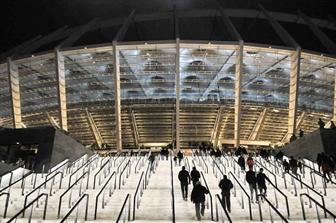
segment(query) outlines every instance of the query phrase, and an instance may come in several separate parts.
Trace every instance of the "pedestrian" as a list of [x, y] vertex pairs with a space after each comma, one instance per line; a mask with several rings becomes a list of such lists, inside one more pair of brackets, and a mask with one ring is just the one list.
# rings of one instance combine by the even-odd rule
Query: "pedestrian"
[[260, 168], [259, 173], [257, 175], [257, 182], [258, 188], [260, 192], [260, 194], [264, 195], [265, 196], [266, 196], [267, 190], [266, 183], [266, 179], [269, 180], [269, 179], [263, 172], [263, 168]]
[[256, 182], [257, 184], [256, 174], [251, 168], [250, 170], [246, 172], [246, 181], [248, 182], [250, 190], [251, 196], [251, 200], [253, 204], [253, 194], [255, 194], [255, 200], [257, 201], [258, 197], [257, 199], [257, 193]]
[[148, 159], [150, 163], [150, 170], [154, 173], [155, 173], [154, 169], [154, 165], [155, 157], [153, 153], [151, 151], [151, 153]]
[[190, 184], [190, 179], [189, 172], [184, 168], [186, 167], [182, 166], [182, 170], [179, 172], [178, 177], [178, 178], [180, 182], [182, 194], [182, 198], [186, 201], [187, 201], [188, 193], [188, 184]]
[[204, 216], [205, 206], [205, 194], [207, 194], [210, 192], [205, 187], [201, 185], [200, 181], [198, 181], [192, 191], [191, 196], [191, 200], [194, 204], [195, 202], [195, 208], [197, 220], [200, 221], [201, 219], [201, 215]]
[[182, 152], [180, 151], [178, 151], [177, 156], [179, 162], [179, 166], [181, 166], [181, 161], [182, 161], [184, 156]]
[[325, 124], [320, 117], [318, 123], [320, 129], [324, 129]]
[[318, 165], [318, 171], [321, 172], [321, 166], [323, 159], [323, 154], [322, 153], [318, 153], [317, 156], [316, 161]]
[[297, 160], [293, 158], [295, 157], [291, 156], [289, 163], [289, 165], [293, 174], [297, 175], [297, 169], [298, 165], [297, 164]]
[[195, 168], [197, 167], [193, 167], [191, 172], [190, 174], [193, 185], [194, 187], [195, 185], [199, 180], [200, 178], [200, 174], [199, 171]]
[[243, 156], [241, 155], [238, 159], [238, 163], [241, 168], [241, 171], [245, 171], [245, 160]]
[[299, 131], [299, 137], [302, 138], [304, 136], [304, 132], [301, 128]]
[[247, 164], [249, 169], [253, 169], [254, 163], [254, 161], [252, 157], [252, 154], [249, 154], [249, 157], [247, 159]]
[[336, 125], [335, 125], [334, 121], [330, 121], [330, 129], [336, 129]]
[[227, 212], [231, 212], [230, 197], [230, 191], [233, 187], [233, 186], [232, 182], [229, 179], [228, 180], [226, 175], [224, 175], [222, 180], [220, 181], [219, 185], [218, 185], [221, 190], [222, 198], [223, 207], [229, 211]]
[[285, 173], [289, 173], [290, 167], [290, 166], [287, 160], [286, 159], [283, 161], [283, 165], [285, 172]]
[[302, 170], [303, 165], [303, 161], [302, 161], [301, 157], [299, 157], [297, 162], [297, 166], [299, 169], [301, 174], [303, 174], [303, 168]]
[[[330, 170], [331, 172], [330, 161], [330, 160], [326, 155], [322, 162], [321, 168], [322, 168], [323, 175], [327, 183], [332, 180], [331, 177]], [[328, 180], [327, 178], [328, 176]]]

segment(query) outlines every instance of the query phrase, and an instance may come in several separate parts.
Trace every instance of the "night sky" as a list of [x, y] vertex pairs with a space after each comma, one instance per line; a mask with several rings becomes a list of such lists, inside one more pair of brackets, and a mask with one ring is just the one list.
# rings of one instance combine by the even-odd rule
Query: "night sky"
[[[96, 17], [109, 18], [124, 16], [128, 15], [132, 9], [136, 9], [138, 13], [146, 13], [171, 11], [175, 4], [178, 10], [186, 10], [204, 8], [215, 8], [215, 0], [115, 0], [19, 0], [0, 0], [1, 4], [0, 9], [2, 33], [0, 52], [4, 51], [13, 47], [40, 34], [45, 35], [62, 26], [66, 25], [73, 26], [85, 23]], [[257, 1], [249, 0], [219, 0], [224, 8], [251, 8], [256, 9], [258, 3], [262, 4], [267, 10], [275, 11], [295, 13], [300, 10], [312, 17], [317, 17], [326, 19], [329, 16], [336, 18], [336, 6], [331, 4], [336, 0], [279, 0], [275, 1], [271, 0], [261, 0]]]

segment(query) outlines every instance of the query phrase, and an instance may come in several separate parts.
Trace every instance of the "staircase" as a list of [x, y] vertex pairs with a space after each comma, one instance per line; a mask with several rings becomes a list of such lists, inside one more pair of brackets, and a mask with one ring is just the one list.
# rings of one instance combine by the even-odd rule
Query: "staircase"
[[[96, 154], [90, 157], [86, 155], [70, 164], [66, 159], [47, 173], [34, 173], [23, 168], [19, 168], [1, 177], [0, 192], [0, 222], [129, 222], [198, 222], [195, 213], [195, 206], [190, 201], [190, 194], [193, 186], [189, 184], [188, 201], [182, 199], [180, 184], [177, 177], [182, 165], [189, 171], [195, 166], [201, 173], [201, 183], [209, 189], [210, 194], [206, 196], [206, 210], [201, 222], [298, 222], [334, 222], [336, 210], [336, 184], [332, 182], [327, 183], [317, 170], [316, 164], [308, 160], [304, 160], [303, 172], [296, 175], [289, 173], [285, 173], [280, 164], [272, 156], [268, 161], [256, 156], [254, 168], [257, 172], [262, 167], [269, 180], [267, 186], [267, 195], [262, 202], [252, 201], [248, 185], [245, 180], [245, 172], [237, 165], [237, 157], [232, 156], [212, 157], [206, 154], [200, 155], [185, 156], [181, 166], [173, 161], [170, 156], [167, 161], [164, 157], [156, 156], [154, 163], [150, 164], [148, 160], [148, 153], [139, 153], [133, 156], [125, 154], [108, 157], [101, 157]], [[222, 208], [218, 183], [225, 173], [235, 186], [231, 191], [231, 214]]]

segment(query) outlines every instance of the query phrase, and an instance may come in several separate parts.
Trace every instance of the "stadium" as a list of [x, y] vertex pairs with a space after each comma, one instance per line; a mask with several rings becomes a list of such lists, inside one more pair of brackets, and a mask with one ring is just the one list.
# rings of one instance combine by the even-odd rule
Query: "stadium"
[[[335, 222], [335, 201], [329, 194], [335, 190], [336, 180], [329, 179], [320, 171], [321, 164], [314, 163], [317, 153], [336, 154], [335, 145], [336, 93], [336, 23], [331, 14], [328, 19], [293, 9], [280, 11], [269, 3], [244, 6], [243, 0], [235, 3], [187, 1], [163, 4], [150, 0], [143, 6], [128, 1], [122, 6], [102, 0], [100, 4], [87, 3], [75, 13], [81, 13], [94, 6], [98, 13], [84, 16], [86, 22], [72, 26], [62, 26], [44, 35], [36, 36], [0, 53], [0, 147], [3, 164], [12, 160], [19, 161], [11, 168], [3, 166], [0, 196], [7, 196], [7, 203], [1, 206], [5, 211], [2, 217], [7, 223], [15, 220], [62, 222], [68, 218], [72, 221], [123, 222], [195, 222], [194, 205], [188, 204], [183, 211], [184, 202], [180, 197], [179, 181], [174, 178], [183, 164], [189, 172], [194, 167], [201, 171], [201, 181], [212, 194], [206, 201], [208, 205], [205, 221], [254, 222], [322, 222]], [[288, 161], [292, 155], [303, 163], [303, 173], [288, 173], [275, 157], [254, 156], [256, 171], [261, 168], [266, 169], [271, 192], [262, 204], [252, 203], [254, 197], [244, 190], [244, 173], [239, 171], [238, 158], [230, 155], [214, 156], [203, 145], [211, 145], [211, 149], [234, 153], [235, 148], [243, 148], [249, 152], [259, 153], [260, 149], [272, 150], [273, 155], [282, 149]], [[222, 175], [227, 175], [234, 184], [235, 211], [230, 214], [223, 205], [217, 185]], [[169, 148], [169, 161], [165, 160], [163, 153], [150, 160], [150, 156], [165, 147]], [[10, 198], [9, 189], [22, 191], [21, 198]], [[178, 151], [183, 151], [182, 165], [173, 162]], [[101, 211], [97, 204], [100, 194], [109, 192], [109, 197], [103, 198]], [[59, 197], [58, 214], [47, 211], [55, 206]], [[150, 194], [163, 197], [162, 201], [152, 200]], [[96, 197], [95, 213], [89, 208], [94, 202]], [[22, 153], [35, 157], [27, 161]], [[30, 218], [23, 215], [31, 207]], [[46, 207], [33, 207], [41, 201]], [[150, 214], [159, 203], [158, 212]], [[10, 152], [19, 149], [21, 156]], [[285, 197], [285, 201], [277, 202], [280, 196]], [[103, 208], [111, 204], [110, 212]], [[301, 200], [306, 196], [309, 205]], [[100, 180], [96, 189], [96, 176]], [[97, 218], [97, 208], [102, 212]], [[104, 5], [112, 7], [110, 12]], [[22, 207], [22, 196], [26, 200]], [[76, 6], [68, 3], [70, 8]]]

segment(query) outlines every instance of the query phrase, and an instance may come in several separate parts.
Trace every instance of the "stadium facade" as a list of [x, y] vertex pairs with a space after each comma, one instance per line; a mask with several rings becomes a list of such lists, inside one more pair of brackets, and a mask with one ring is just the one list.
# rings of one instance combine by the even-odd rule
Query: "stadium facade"
[[[302, 13], [296, 15], [266, 11], [261, 5], [259, 10], [229, 9], [224, 8], [147, 14], [137, 14], [133, 10], [128, 17], [103, 20], [95, 19], [84, 25], [71, 28], [63, 27], [44, 37], [35, 38], [1, 55], [3, 60], [0, 66], [0, 126], [19, 128], [52, 125], [66, 131], [85, 145], [96, 144], [100, 147], [103, 143], [119, 150], [123, 148], [136, 148], [142, 145], [159, 145], [176, 141], [176, 147], [190, 147], [195, 142], [210, 141], [216, 144], [267, 146], [271, 144], [287, 143], [290, 137], [301, 129], [308, 133], [316, 129], [318, 117], [326, 122], [336, 119], [336, 88], [335, 84], [336, 72], [336, 45], [323, 30], [330, 30], [335, 33], [336, 25], [324, 20], [308, 17]], [[205, 18], [215, 16], [222, 21], [222, 25], [230, 37], [230, 41], [212, 41], [197, 40], [197, 35], [191, 40], [181, 39], [179, 21], [192, 17]], [[271, 44], [249, 43], [244, 40], [232, 21], [236, 18], [257, 18], [270, 26], [272, 30], [283, 44]], [[149, 23], [160, 20], [172, 21], [173, 36], [155, 41], [123, 41], [132, 23]], [[305, 26], [312, 31], [315, 37], [305, 37], [318, 39], [325, 49], [320, 52], [309, 51], [301, 47], [299, 42], [284, 27], [284, 23]], [[116, 29], [109, 43], [74, 45], [83, 36], [95, 30]], [[258, 31], [266, 35], [269, 30]]]

